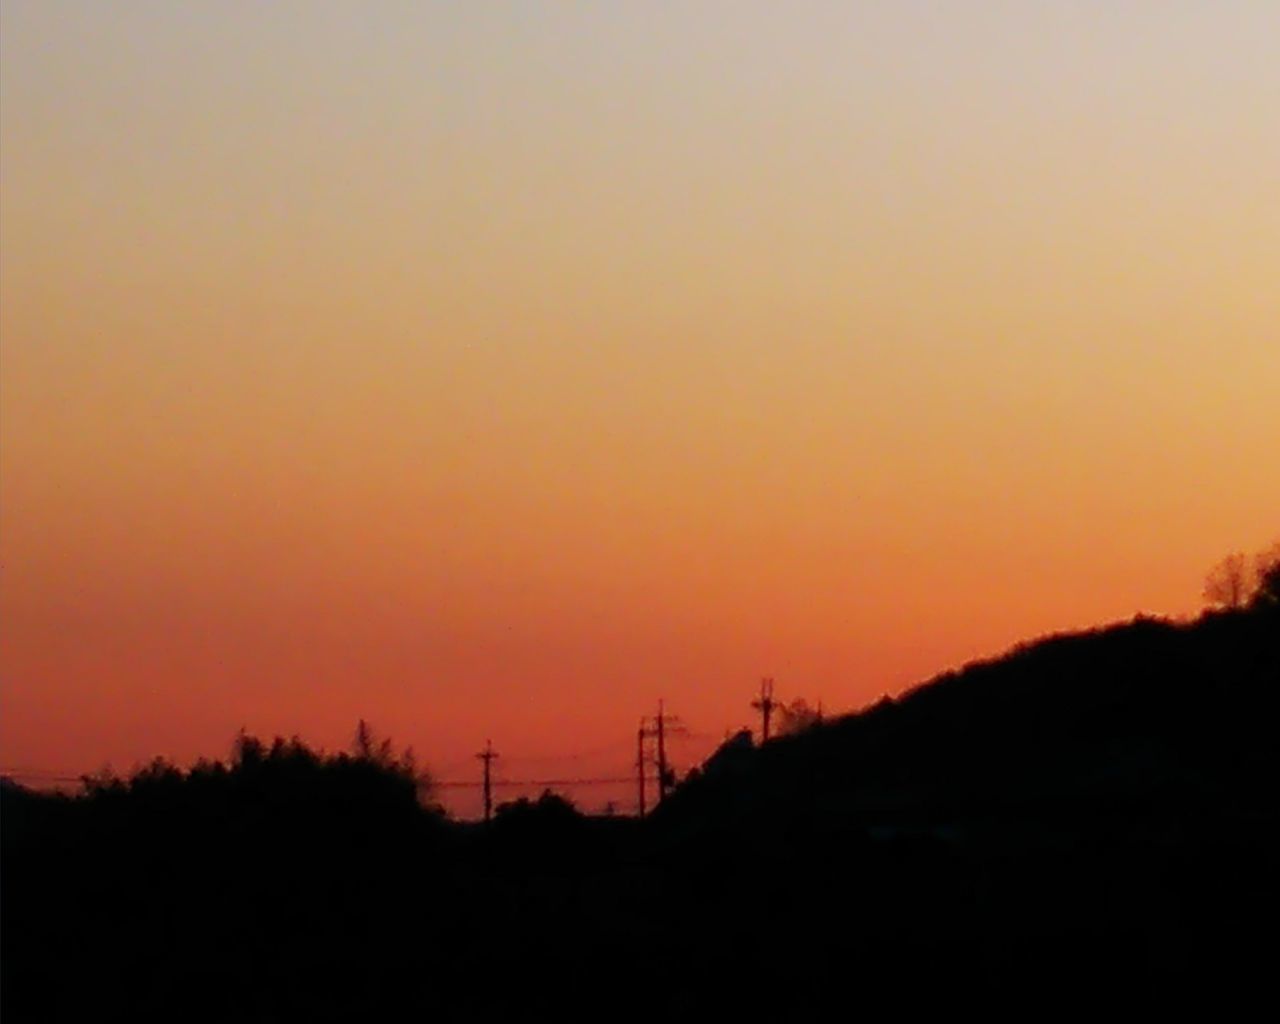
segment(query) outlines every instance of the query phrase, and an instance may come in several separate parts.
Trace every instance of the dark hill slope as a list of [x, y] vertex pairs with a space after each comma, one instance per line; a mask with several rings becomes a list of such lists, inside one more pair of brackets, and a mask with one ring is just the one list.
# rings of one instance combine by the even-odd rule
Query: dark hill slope
[[805, 988], [817, 978], [847, 979], [871, 1001], [952, 1006], [988, 1000], [1043, 1008], [1047, 999], [1234, 1000], [1269, 978], [1276, 908], [1272, 889], [1279, 856], [1277, 694], [1280, 690], [1280, 621], [1272, 611], [1208, 616], [1190, 625], [1144, 620], [1084, 634], [1053, 637], [936, 679], [906, 695], [757, 749], [728, 746], [673, 796], [649, 822], [670, 903], [713, 910], [718, 959], [693, 946], [680, 951], [721, 976], [753, 963], [810, 1009], [829, 996]]
[[671, 826], [701, 829], [738, 819], [852, 819], [870, 826], [897, 825], [953, 831], [966, 821], [1056, 818], [1124, 811], [1260, 815], [1273, 813], [1280, 746], [1277, 735], [1280, 688], [1280, 619], [1273, 613], [1209, 615], [1190, 625], [1143, 619], [1093, 632], [1052, 637], [1017, 648], [998, 660], [975, 663], [865, 710], [753, 750], [713, 760], [702, 777], [691, 780], [662, 809]]

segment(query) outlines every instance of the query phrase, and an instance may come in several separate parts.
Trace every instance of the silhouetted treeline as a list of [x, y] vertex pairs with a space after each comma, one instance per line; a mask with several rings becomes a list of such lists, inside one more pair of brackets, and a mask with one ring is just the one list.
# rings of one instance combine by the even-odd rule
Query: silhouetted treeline
[[432, 804], [430, 785], [411, 760], [362, 730], [353, 753], [323, 756], [295, 740], [266, 745], [242, 736], [229, 763], [179, 771], [161, 761], [126, 780], [95, 779], [75, 800], [3, 787], [4, 1020], [601, 1019], [789, 1019], [1007, 1005], [1030, 1017], [1079, 997], [1103, 1013], [1125, 1000], [1212, 999], [1219, 1016], [1272, 973], [1280, 747], [1275, 738], [1280, 677], [1280, 604], [1260, 600], [1183, 625], [1144, 618], [1096, 632], [1049, 638], [935, 680], [905, 695], [757, 747], [743, 734], [730, 741], [647, 820], [585, 818], [555, 793], [502, 805], [489, 826], [451, 822]]

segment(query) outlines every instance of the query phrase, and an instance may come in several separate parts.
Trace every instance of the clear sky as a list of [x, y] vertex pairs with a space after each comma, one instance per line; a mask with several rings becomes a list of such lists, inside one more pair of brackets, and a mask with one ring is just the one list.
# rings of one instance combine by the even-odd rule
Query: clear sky
[[[343, 745], [362, 715], [447, 775], [472, 774], [483, 739], [542, 774], [626, 770], [637, 718], [660, 696], [705, 735], [746, 723], [757, 677], [774, 674], [780, 693], [850, 708], [1028, 636], [1145, 613], [1193, 612], [1205, 569], [1228, 550], [1260, 548], [1280, 535], [1280, 7], [1260, 1], [508, 4], [4, 1], [0, 19], [0, 763], [70, 772], [167, 756], [223, 755], [238, 727]], [[617, 744], [593, 760], [555, 757]]]

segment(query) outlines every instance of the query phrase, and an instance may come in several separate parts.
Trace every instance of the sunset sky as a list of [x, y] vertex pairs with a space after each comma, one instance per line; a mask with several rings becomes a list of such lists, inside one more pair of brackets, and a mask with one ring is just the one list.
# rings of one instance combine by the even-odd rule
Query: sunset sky
[[779, 694], [849, 709], [1027, 637], [1144, 614], [1194, 613], [1206, 569], [1227, 551], [1263, 548], [1280, 532], [1280, 2], [507, 3], [3, 2], [0, 36], [0, 768], [73, 773], [167, 757], [223, 756], [238, 728], [343, 746], [363, 716], [449, 779], [475, 776], [474, 752], [491, 737], [511, 777], [629, 772], [637, 719], [663, 696], [692, 730], [679, 766], [743, 723], [759, 676], [775, 675]]

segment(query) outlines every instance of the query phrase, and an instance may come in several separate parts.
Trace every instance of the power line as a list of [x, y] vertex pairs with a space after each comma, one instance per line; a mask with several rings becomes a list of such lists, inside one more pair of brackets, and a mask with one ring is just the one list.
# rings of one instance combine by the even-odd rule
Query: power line
[[[506, 779], [492, 778], [490, 784], [491, 788], [522, 786], [572, 786], [629, 784], [635, 780], [628, 776], [616, 776], [614, 777], [522, 779]], [[453, 780], [437, 781], [433, 780], [432, 785], [439, 788], [478, 788], [484, 785], [483, 780]]]
[[522, 764], [540, 764], [556, 762], [574, 761], [616, 753], [630, 741], [620, 738], [608, 744], [580, 751], [552, 754], [504, 755], [504, 761], [509, 764], [515, 762]]
[[[535, 778], [525, 779], [490, 778], [490, 788], [522, 786], [576, 786], [629, 784], [635, 780], [630, 776]], [[35, 772], [13, 772], [0, 769], [0, 776], [16, 781], [26, 780], [30, 781], [80, 783], [84, 776], [69, 776]], [[438, 788], [483, 788], [484, 780], [469, 779], [432, 780], [429, 785]], [[121, 777], [121, 781], [128, 781], [128, 777]]]

